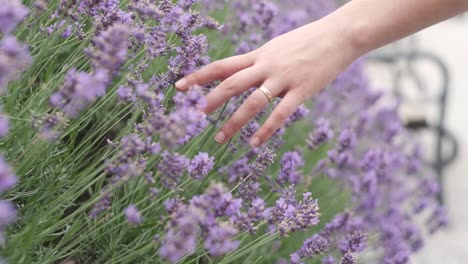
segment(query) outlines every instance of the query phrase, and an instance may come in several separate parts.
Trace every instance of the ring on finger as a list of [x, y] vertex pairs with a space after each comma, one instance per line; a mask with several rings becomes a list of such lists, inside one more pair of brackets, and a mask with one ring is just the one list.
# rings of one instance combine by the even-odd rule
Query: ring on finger
[[273, 99], [273, 97], [271, 93], [266, 87], [262, 85], [259, 89], [267, 98], [270, 103]]

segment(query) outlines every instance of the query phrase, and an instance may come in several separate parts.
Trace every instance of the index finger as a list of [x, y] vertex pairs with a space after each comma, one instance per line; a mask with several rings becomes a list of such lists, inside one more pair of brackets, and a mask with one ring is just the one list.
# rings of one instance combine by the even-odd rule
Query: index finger
[[198, 71], [191, 74], [185, 77], [178, 81], [175, 85], [178, 90], [183, 91], [187, 91], [191, 86], [196, 85], [204, 85], [212, 82], [218, 80], [223, 80], [229, 77], [235, 73], [239, 71], [249, 67], [253, 65], [253, 61], [252, 57], [248, 53], [243, 55], [239, 55], [216, 61], [204, 67]]

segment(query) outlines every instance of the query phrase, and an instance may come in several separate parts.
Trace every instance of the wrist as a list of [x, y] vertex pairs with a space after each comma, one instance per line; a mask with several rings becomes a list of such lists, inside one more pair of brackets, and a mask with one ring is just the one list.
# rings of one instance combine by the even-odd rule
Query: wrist
[[372, 33], [372, 25], [362, 17], [356, 19], [355, 13], [352, 9], [354, 8], [348, 4], [318, 21], [320, 23], [326, 28], [328, 28], [340, 44], [342, 49], [351, 55], [353, 59], [353, 61], [373, 50], [378, 48], [375, 37]]

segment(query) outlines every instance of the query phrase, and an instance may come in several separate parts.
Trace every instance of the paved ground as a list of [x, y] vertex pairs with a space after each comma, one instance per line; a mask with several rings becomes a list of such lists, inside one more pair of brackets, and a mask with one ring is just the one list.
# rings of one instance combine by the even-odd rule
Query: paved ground
[[[448, 108], [447, 125], [458, 138], [460, 145], [460, 151], [458, 159], [446, 170], [444, 182], [445, 188], [445, 198], [450, 217], [452, 222], [450, 227], [429, 239], [425, 249], [412, 259], [412, 263], [421, 264], [468, 264], [468, 258], [468, 131], [468, 16], [464, 18], [457, 18], [437, 25], [418, 33], [416, 37], [419, 47], [423, 50], [427, 50], [439, 55], [445, 61], [449, 68], [451, 76], [451, 87]], [[385, 78], [382, 78], [380, 70], [370, 69], [371, 79], [385, 87]], [[431, 71], [427, 69], [426, 76], [430, 86], [436, 82]], [[430, 113], [431, 109], [422, 109], [423, 113]]]

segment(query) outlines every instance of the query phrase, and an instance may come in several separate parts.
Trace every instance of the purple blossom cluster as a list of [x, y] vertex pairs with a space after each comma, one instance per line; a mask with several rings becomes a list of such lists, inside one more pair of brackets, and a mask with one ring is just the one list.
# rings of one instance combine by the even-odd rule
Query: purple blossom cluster
[[124, 213], [127, 220], [130, 225], [138, 225], [142, 223], [143, 222], [143, 218], [141, 214], [135, 205], [132, 204], [125, 208]]
[[[25, 71], [31, 62], [31, 58], [29, 54], [29, 50], [27, 46], [17, 40], [14, 36], [10, 35], [16, 28], [18, 24], [24, 19], [29, 12], [27, 8], [18, 0], [9, 1], [3, 2], [0, 11], [0, 37], [3, 36], [0, 40], [0, 96], [6, 92], [9, 82], [15, 80], [21, 72]], [[5, 240], [4, 233], [7, 227], [15, 222], [17, 217], [16, 207], [10, 201], [4, 200], [0, 200], [0, 246], [4, 246]], [[15, 187], [18, 180], [12, 168], [7, 162], [4, 157], [0, 154], [0, 195]], [[0, 113], [0, 138], [6, 137], [9, 131], [10, 123], [6, 115]]]
[[305, 162], [301, 154], [297, 151], [289, 151], [284, 154], [281, 160], [281, 169], [277, 177], [277, 182], [283, 185], [287, 183], [289, 184], [296, 185], [300, 183], [303, 177], [303, 176], [299, 169], [304, 166]]
[[[334, 130], [338, 136], [330, 145], [327, 157], [318, 164], [317, 171], [341, 183], [342, 187], [352, 191], [352, 201], [350, 209], [364, 224], [359, 230], [361, 233], [376, 234], [379, 240], [374, 243], [383, 249], [382, 263], [407, 263], [411, 254], [419, 250], [423, 244], [421, 230], [416, 220], [424, 209], [431, 211], [427, 228], [432, 231], [446, 224], [446, 216], [436, 200], [438, 189], [434, 178], [428, 177], [432, 173], [420, 167], [421, 159], [415, 152], [416, 146], [412, 142], [411, 136], [405, 133], [397, 116], [395, 107], [388, 108], [379, 105], [364, 76], [362, 61], [357, 61], [345, 72], [324, 92], [315, 98], [317, 106], [312, 112], [330, 121], [329, 129]], [[357, 254], [360, 250], [352, 251], [353, 247], [344, 248], [345, 243], [338, 241], [333, 245], [343, 254], [341, 263], [356, 263]], [[341, 232], [340, 236], [347, 238], [359, 235], [345, 230]], [[340, 101], [334, 99], [338, 94], [342, 95]], [[422, 192], [420, 186], [429, 186]]]
[[214, 157], [210, 157], [208, 153], [202, 152], [201, 152], [193, 158], [188, 168], [190, 175], [193, 179], [200, 180], [204, 178], [213, 168], [214, 164]]
[[159, 134], [161, 143], [170, 148], [175, 148], [187, 143], [193, 137], [201, 133], [208, 124], [206, 116], [202, 111], [206, 104], [206, 100], [200, 88], [192, 88], [187, 94], [179, 93], [173, 98], [175, 102], [175, 107], [173, 111], [166, 115], [166, 109], [162, 107], [154, 107], [146, 117], [146, 121], [138, 128], [149, 134]]
[[[14, 80], [18, 77], [20, 73], [27, 69], [31, 62], [31, 58], [29, 54], [29, 50], [27, 46], [20, 42], [13, 36], [9, 35], [5, 35], [0, 41], [0, 94], [4, 94], [6, 92], [6, 88], [9, 82]], [[1, 13], [0, 18], [1, 20]]]
[[[147, 183], [150, 187], [150, 195], [154, 196], [158, 192], [155, 186], [158, 182], [168, 189], [176, 189], [181, 180], [187, 173], [194, 179], [203, 179], [212, 169], [214, 165], [214, 158], [203, 152], [198, 153], [193, 160], [173, 149], [182, 145], [202, 132], [207, 123], [205, 116], [201, 111], [205, 103], [205, 99], [199, 89], [195, 88], [186, 93], [177, 94], [174, 98], [175, 109], [169, 114], [159, 101], [148, 101], [148, 109], [153, 112], [147, 114], [141, 123], [135, 124], [135, 132], [125, 136], [117, 143], [109, 141], [110, 145], [118, 150], [116, 160], [107, 164], [106, 173], [111, 176], [110, 185], [102, 191], [103, 197], [96, 205], [90, 214], [93, 218], [98, 216], [111, 206], [112, 190], [133, 179], [144, 175]], [[156, 167], [158, 172], [153, 176], [147, 159], [155, 156], [161, 157]], [[155, 134], [159, 136], [158, 142], [155, 138]], [[140, 100], [145, 100], [143, 95]]]
[[[365, 248], [366, 233], [380, 238], [374, 243], [383, 249], [382, 263], [407, 263], [409, 255], [422, 247], [421, 229], [416, 220], [424, 210], [431, 210], [427, 223], [429, 231], [433, 232], [448, 222], [444, 209], [440, 207], [435, 197], [439, 190], [429, 170], [423, 168], [420, 157], [410, 135], [405, 132], [397, 114], [397, 107], [382, 107], [379, 103], [382, 94], [371, 89], [363, 71], [363, 60], [359, 60], [340, 76], [325, 90], [314, 99], [314, 108], [310, 112], [312, 116], [321, 118], [313, 122], [316, 126], [307, 139], [308, 150], [313, 151], [323, 145], [328, 151], [327, 157], [319, 162], [313, 172], [314, 175], [325, 175], [338, 182], [343, 189], [352, 191], [352, 199], [348, 207], [351, 227], [322, 231], [304, 242], [304, 246], [291, 256], [291, 262], [296, 263], [305, 258], [321, 258], [324, 252], [341, 252], [340, 256], [327, 255], [322, 263], [357, 263], [358, 254]], [[273, 20], [265, 24], [259, 23], [269, 21], [260, 19], [265, 12], [256, 13], [254, 7], [247, 13], [241, 4], [233, 4], [233, 10], [238, 10], [241, 34], [233, 36], [233, 40], [245, 53], [270, 38], [288, 31], [293, 28], [319, 18], [334, 10], [337, 5], [331, 1], [314, 1], [308, 4], [302, 1], [290, 0], [275, 3], [289, 12], [277, 14]], [[304, 162], [300, 152], [286, 152], [282, 159], [281, 169], [275, 182], [281, 185], [296, 184], [303, 177], [298, 171]], [[242, 193], [258, 194], [258, 186], [253, 182], [245, 183], [244, 176], [249, 173], [247, 169], [250, 158], [247, 154], [221, 170], [229, 174], [229, 182], [240, 184]], [[269, 144], [274, 149], [280, 146], [282, 131], [279, 131]], [[309, 112], [302, 109], [297, 110], [298, 120], [303, 118]], [[239, 104], [233, 104], [225, 111], [230, 114], [230, 108], [235, 109]], [[260, 1], [270, 10], [276, 10], [264, 1]], [[245, 230], [252, 231], [250, 224], [244, 224]], [[264, 35], [258, 36], [259, 27]], [[279, 199], [279, 206], [286, 206]], [[236, 220], [248, 218], [245, 215]], [[238, 144], [242, 147], [242, 139]], [[271, 190], [279, 190], [276, 186]], [[255, 207], [247, 204], [251, 208]]]
[[[60, 89], [50, 97], [50, 104], [57, 110], [36, 119], [34, 126], [44, 138], [57, 138], [65, 118], [77, 118], [80, 113], [107, 93], [117, 76], [124, 80], [115, 87], [120, 104], [130, 104], [142, 112], [132, 132], [108, 143], [115, 151], [115, 155], [107, 161], [106, 172], [110, 180], [101, 191], [101, 198], [89, 214], [95, 219], [111, 207], [114, 190], [134, 179], [143, 178], [151, 198], [166, 190], [180, 196], [180, 185], [186, 177], [194, 184], [199, 184], [212, 172], [224, 174], [232, 192], [221, 184], [214, 184], [202, 194], [184, 199], [171, 197], [164, 202], [168, 215], [159, 255], [174, 264], [203, 247], [210, 256], [221, 256], [234, 250], [241, 244], [235, 237], [241, 231], [256, 233], [265, 222], [270, 233], [285, 237], [294, 232], [304, 231], [318, 224], [320, 216], [318, 202], [307, 190], [296, 197], [297, 187], [311, 179], [304, 175], [325, 176], [339, 183], [340, 188], [353, 195], [346, 212], [338, 214], [320, 231], [304, 241], [302, 246], [290, 256], [290, 263], [299, 263], [308, 258], [322, 258], [322, 263], [357, 263], [358, 256], [366, 247], [368, 234], [376, 238], [375, 245], [382, 249], [381, 263], [407, 263], [410, 254], [422, 246], [421, 232], [414, 219], [424, 211], [431, 210], [427, 228], [433, 232], [447, 222], [445, 212], [433, 199], [439, 191], [437, 183], [426, 177], [419, 153], [403, 129], [395, 108], [383, 108], [378, 104], [381, 94], [372, 91], [365, 77], [362, 60], [355, 63], [314, 100], [314, 109], [300, 107], [286, 122], [288, 127], [299, 121], [310, 121], [315, 126], [303, 143], [304, 147], [278, 155], [284, 141], [285, 127], [276, 132], [265, 148], [246, 150], [250, 138], [268, 113], [265, 109], [251, 121], [231, 143], [226, 165], [216, 172], [214, 157], [201, 150], [191, 158], [187, 146], [208, 127], [213, 119], [202, 112], [206, 105], [204, 94], [207, 87], [194, 87], [186, 94], [172, 94], [173, 82], [209, 62], [207, 36], [198, 33], [200, 29], [214, 29], [229, 34], [238, 54], [248, 52], [268, 40], [314, 19], [318, 19], [335, 8], [334, 1], [272, 0], [247, 1], [169, 0], [154, 1], [132, 0], [123, 8], [118, 0], [92, 0], [74, 1], [60, 0], [48, 26], [42, 28], [48, 34], [60, 34], [65, 38], [89, 39], [91, 44], [84, 52], [89, 62], [90, 71], [69, 70]], [[30, 59], [26, 48], [7, 34], [0, 44], [0, 88], [16, 76], [17, 72], [24, 70]], [[9, 12], [0, 11], [0, 31], [10, 32], [23, 15], [13, 3]], [[223, 27], [204, 14], [226, 3], [232, 12], [232, 18]], [[304, 171], [304, 153], [318, 149], [328, 150], [327, 154], [310, 173]], [[0, 159], [0, 193], [15, 185], [16, 179], [7, 163]], [[0, 200], [0, 232], [15, 219], [14, 207], [7, 202]], [[140, 225], [145, 217], [135, 205], [128, 205], [122, 214], [130, 225]], [[237, 96], [223, 111], [216, 112], [222, 118], [232, 114], [250, 93]], [[161, 72], [148, 72], [157, 60], [167, 61], [167, 69]], [[260, 196], [268, 183], [275, 202]], [[0, 136], [6, 133], [9, 124], [0, 115]], [[270, 169], [277, 156], [280, 161], [280, 171], [274, 172]], [[47, 1], [39, 1], [35, 8], [44, 11]], [[198, 2], [208, 9], [198, 12], [194, 7]], [[84, 30], [88, 22], [94, 30]], [[13, 18], [7, 23], [2, 22], [5, 17]], [[322, 118], [312, 121], [309, 116]]]
[[270, 230], [278, 231], [281, 236], [286, 236], [290, 233], [305, 230], [319, 223], [319, 208], [317, 200], [312, 198], [310, 192], [304, 193], [301, 201], [297, 202], [295, 196], [295, 189], [292, 187], [287, 189], [282, 196], [276, 202], [275, 207], [268, 208], [264, 211], [265, 217], [270, 226]]
[[[337, 251], [341, 253], [341, 261], [338, 263], [357, 263], [357, 254], [361, 252], [366, 248], [367, 242], [367, 235], [362, 232], [366, 225], [365, 221], [361, 218], [347, 212], [342, 214], [338, 214], [332, 221], [325, 225], [322, 231], [305, 240], [301, 248], [295, 252], [290, 257], [290, 262], [294, 264], [298, 263], [307, 258], [314, 258], [319, 257], [328, 252]], [[322, 263], [337, 263], [334, 256], [328, 255], [322, 259]]]
[[203, 239], [203, 246], [210, 255], [217, 256], [225, 254], [237, 248], [240, 242], [234, 239], [234, 236], [238, 234], [237, 228], [226, 219], [239, 213], [242, 205], [242, 200], [238, 198], [234, 198], [230, 192], [221, 184], [213, 184], [204, 194], [192, 197], [188, 203], [186, 204], [179, 200], [175, 200], [171, 199], [166, 202], [166, 208], [170, 215], [170, 219], [166, 227], [164, 240], [159, 252], [162, 257], [173, 263], [176, 263], [186, 256], [195, 252], [197, 247], [197, 243], [199, 239]]
[[17, 24], [23, 20], [29, 12], [27, 8], [23, 6], [20, 0], [13, 0], [7, 1], [2, 3], [2, 8], [0, 11], [0, 34], [6, 34], [10, 33], [16, 29]]
[[72, 69], [66, 74], [63, 87], [58, 92], [53, 94], [50, 98], [50, 104], [54, 107], [60, 109], [66, 116], [74, 118], [85, 108], [106, 93], [106, 89], [114, 76], [126, 60], [127, 54], [128, 39], [130, 35], [130, 30], [127, 25], [119, 24], [114, 24], [94, 38], [94, 42], [93, 48], [86, 51], [92, 65], [92, 73], [82, 72]]

